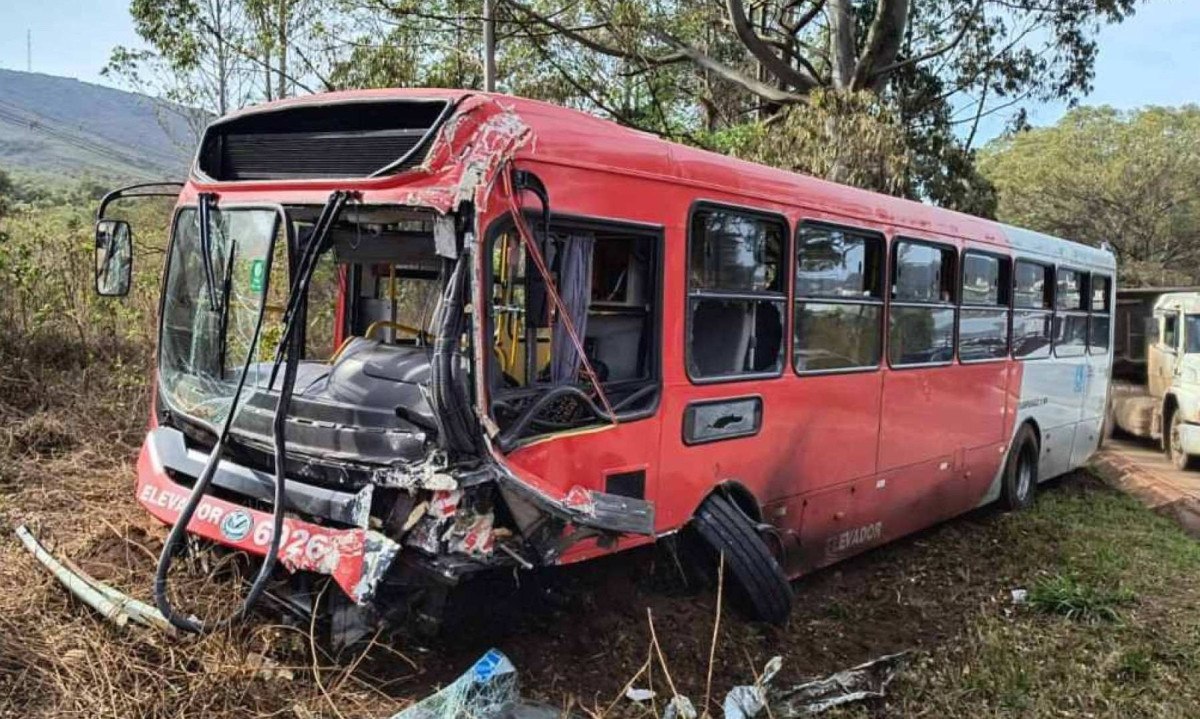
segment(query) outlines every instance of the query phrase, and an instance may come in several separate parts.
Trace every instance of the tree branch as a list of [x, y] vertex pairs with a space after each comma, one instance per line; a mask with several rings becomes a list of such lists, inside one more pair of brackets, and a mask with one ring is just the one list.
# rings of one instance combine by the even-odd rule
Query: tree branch
[[655, 65], [664, 65], [678, 62], [688, 59], [684, 54], [674, 53], [658, 56], [646, 56], [616, 48], [597, 41], [584, 34], [555, 21], [520, 3], [515, 0], [505, 0], [504, 4], [517, 10], [537, 23], [550, 28], [560, 34], [598, 53], [616, 58], [634, 60]]
[[874, 71], [881, 65], [893, 64], [899, 51], [908, 20], [909, 0], [878, 0], [873, 18], [867, 34], [864, 50], [855, 64], [852, 88], [857, 90], [864, 89], [879, 90], [879, 80], [883, 75]]
[[811, 91], [818, 83], [817, 79], [806, 71], [798, 71], [774, 53], [768, 45], [757, 34], [751, 26], [747, 18], [742, 0], [727, 0], [726, 5], [736, 34], [748, 51], [761, 63], [766, 71], [775, 76], [782, 84], [804, 92]]
[[[790, 22], [783, 19], [782, 14], [779, 22], [781, 27], [785, 29], [790, 35], [795, 36], [819, 15], [825, 4], [825, 0], [813, 0], [812, 6], [803, 14], [794, 21]], [[789, 4], [785, 11], [789, 11], [801, 3], [798, 2]]]
[[677, 39], [662, 31], [657, 31], [659, 38], [676, 49], [688, 59], [717, 76], [769, 101], [782, 104], [798, 104], [807, 102], [807, 96], [780, 89], [751, 77], [712, 58], [696, 48], [686, 45]]
[[865, 80], [876, 86], [877, 84], [891, 74], [902, 68], [927, 61], [943, 54], [953, 49], [962, 42], [976, 15], [984, 4], [984, 0], [978, 0], [966, 17], [956, 34], [948, 41], [924, 53], [896, 62], [894, 53], [891, 61], [883, 67], [873, 70], [868, 68], [864, 70], [870, 74]]

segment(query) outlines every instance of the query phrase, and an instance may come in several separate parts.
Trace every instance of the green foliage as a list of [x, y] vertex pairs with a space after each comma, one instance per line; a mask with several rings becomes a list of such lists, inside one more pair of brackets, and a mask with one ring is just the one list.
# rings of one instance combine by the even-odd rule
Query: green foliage
[[1135, 598], [1130, 590], [1092, 586], [1071, 575], [1058, 575], [1040, 580], [1029, 590], [1029, 603], [1041, 612], [1060, 615], [1072, 620], [1086, 623], [1117, 622], [1122, 618], [1117, 607], [1131, 603]]
[[1200, 280], [1200, 160], [1200, 106], [1176, 108], [1153, 107], [1125, 113], [1108, 107], [1074, 109], [1053, 127], [1031, 130], [997, 140], [985, 148], [980, 169], [997, 187], [1001, 196], [997, 214], [1004, 221], [1095, 245], [1107, 242], [1114, 248], [1120, 262], [1123, 285], [1190, 284]]
[[[599, 113], [632, 127], [837, 180], [991, 217], [996, 208], [995, 190], [976, 170], [972, 144], [980, 116], [1008, 108], [1019, 125], [1026, 100], [1076, 100], [1090, 89], [1099, 27], [1127, 18], [1137, 0], [868, 0], [664, 1], [588, 0], [566, 4], [552, 0], [506, 0], [495, 4], [499, 89]], [[109, 71], [134, 84], [218, 112], [303, 91], [384, 86], [482, 87], [482, 0], [341, 0], [322, 4], [309, 0], [130, 0], [136, 29], [150, 50], [115, 49]]]
[[8, 335], [30, 339], [41, 337], [57, 337], [96, 350], [125, 341], [152, 347], [158, 286], [164, 249], [169, 205], [144, 200], [115, 205], [111, 216], [130, 221], [135, 233], [135, 278], [131, 295], [123, 300], [100, 298], [94, 294], [94, 253], [93, 220], [96, 188], [87, 182], [53, 189], [29, 199], [30, 190], [22, 190], [26, 199], [12, 203], [1, 227], [6, 236], [0, 245], [0, 322]]
[[830, 90], [817, 90], [811, 95], [811, 103], [788, 108], [768, 121], [749, 123], [710, 133], [707, 139], [713, 149], [745, 159], [789, 170], [828, 178], [842, 183], [894, 194], [903, 194], [909, 158], [904, 129], [894, 114], [871, 92], [846, 93]]

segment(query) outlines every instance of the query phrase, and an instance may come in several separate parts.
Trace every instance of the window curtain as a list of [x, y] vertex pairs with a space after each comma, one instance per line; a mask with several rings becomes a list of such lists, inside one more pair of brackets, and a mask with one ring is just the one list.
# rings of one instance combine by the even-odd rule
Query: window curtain
[[[586, 233], [568, 235], [561, 241], [558, 258], [558, 290], [564, 306], [572, 321], [581, 342], [586, 337], [589, 305], [591, 293], [594, 235]], [[581, 363], [581, 359], [563, 321], [555, 321], [552, 331], [551, 380], [554, 385], [575, 382]]]

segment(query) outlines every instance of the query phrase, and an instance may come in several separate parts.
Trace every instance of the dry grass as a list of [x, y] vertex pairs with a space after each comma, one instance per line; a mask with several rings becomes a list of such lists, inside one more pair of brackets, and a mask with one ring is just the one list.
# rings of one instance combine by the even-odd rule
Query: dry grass
[[[133, 457], [143, 426], [147, 395], [137, 369], [143, 366], [137, 353], [120, 347], [86, 358], [53, 344], [21, 346], [0, 342], [0, 587], [0, 712], [0, 716], [178, 717], [289, 716], [377, 717], [390, 715], [408, 702], [385, 694], [344, 665], [335, 665], [309, 637], [309, 628], [257, 622], [199, 638], [173, 638], [140, 627], [113, 627], [71, 598], [13, 537], [13, 527], [24, 522], [57, 554], [71, 558], [89, 573], [143, 600], [149, 600], [149, 579], [165, 533], [132, 500]], [[202, 553], [179, 567], [178, 601], [202, 616], [227, 612], [232, 594], [229, 568]]]
[[[713, 594], [663, 586], [674, 565], [624, 554], [544, 581], [524, 574], [519, 602], [494, 597], [494, 613], [421, 649], [410, 642], [378, 642], [365, 653], [331, 658], [314, 639], [313, 627], [264, 614], [238, 627], [199, 638], [173, 638], [138, 628], [117, 629], [74, 600], [16, 542], [11, 529], [24, 522], [57, 554], [71, 558], [91, 574], [145, 601], [164, 532], [132, 499], [133, 459], [145, 427], [145, 357], [129, 347], [80, 347], [57, 341], [12, 343], [0, 331], [0, 588], [0, 717], [386, 717], [427, 694], [432, 685], [453, 677], [490, 645], [506, 651], [519, 669], [525, 694], [594, 717], [650, 717], [655, 710], [619, 698], [629, 684], [659, 690], [658, 711], [674, 687], [714, 716], [729, 685], [749, 683], [771, 655], [784, 655], [780, 686], [841, 669], [885, 653], [915, 646], [918, 657], [893, 685], [888, 700], [833, 713], [853, 717], [961, 717], [998, 716], [1194, 717], [1200, 699], [1200, 547], [1171, 524], [1091, 481], [1076, 479], [1046, 488], [1035, 510], [1020, 515], [974, 514], [808, 578], [797, 585], [796, 613], [782, 630], [746, 622], [733, 612], [717, 617]], [[240, 568], [202, 552], [177, 566], [179, 603], [201, 614], [227, 611]], [[1009, 590], [1030, 588], [1030, 603], [1014, 607]]]

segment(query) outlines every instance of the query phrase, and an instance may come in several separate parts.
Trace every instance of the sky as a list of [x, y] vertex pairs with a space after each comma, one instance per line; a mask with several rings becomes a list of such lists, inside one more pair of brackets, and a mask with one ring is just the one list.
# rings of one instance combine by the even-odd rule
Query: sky
[[[1168, 105], [1200, 103], [1200, 77], [1195, 69], [1200, 66], [1200, 0], [1148, 0], [1124, 23], [1101, 30], [1093, 93], [1081, 101], [1085, 104], [1106, 104], [1125, 109], [1151, 104]], [[32, 70], [103, 84], [113, 84], [99, 74], [115, 45], [140, 46], [128, 12], [129, 0], [0, 0], [0, 68], [26, 70], [26, 32], [32, 33]], [[1052, 124], [1066, 111], [1062, 104], [1047, 104], [1030, 107], [1030, 121], [1036, 125]], [[1003, 128], [1002, 118], [996, 117], [980, 128], [982, 140], [999, 133]]]

